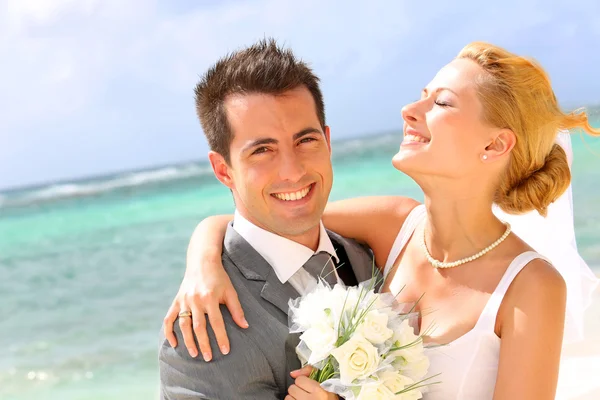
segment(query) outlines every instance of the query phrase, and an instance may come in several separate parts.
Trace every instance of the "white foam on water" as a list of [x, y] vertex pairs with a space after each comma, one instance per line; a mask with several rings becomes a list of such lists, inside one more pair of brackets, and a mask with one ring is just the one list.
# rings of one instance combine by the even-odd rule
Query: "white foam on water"
[[65, 198], [90, 196], [112, 191], [118, 189], [136, 187], [154, 183], [163, 182], [202, 176], [207, 175], [212, 173], [211, 167], [204, 165], [190, 164], [177, 167], [169, 167], [158, 169], [123, 174], [118, 176], [102, 180], [85, 183], [72, 183], [56, 184], [36, 189], [13, 198], [11, 197], [0, 196], [0, 207], [24, 205]]

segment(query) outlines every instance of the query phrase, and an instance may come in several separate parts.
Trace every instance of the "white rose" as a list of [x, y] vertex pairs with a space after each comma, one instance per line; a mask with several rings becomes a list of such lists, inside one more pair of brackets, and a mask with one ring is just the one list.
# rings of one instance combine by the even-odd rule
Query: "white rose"
[[372, 382], [374, 383], [369, 383], [362, 386], [358, 396], [356, 400], [394, 400], [397, 396], [392, 392], [381, 382]]
[[323, 298], [323, 302], [327, 304], [327, 306], [331, 312], [330, 314], [333, 328], [337, 330], [341, 321], [342, 326], [347, 327], [351, 325], [351, 316], [355, 313], [359, 299], [359, 293], [356, 287], [345, 288], [340, 285], [336, 285], [329, 294], [328, 298]]
[[296, 306], [290, 305], [290, 311], [292, 315], [293, 329], [295, 332], [307, 330], [314, 326], [319, 326], [325, 324], [333, 328], [337, 328], [336, 316], [333, 314], [332, 310], [337, 307], [337, 297], [330, 288], [321, 285], [311, 292], [301, 298]]
[[345, 288], [337, 284], [333, 289], [331, 293], [331, 300], [330, 302], [334, 317], [339, 320], [342, 311], [347, 311], [355, 308], [356, 304], [358, 301], [358, 293], [352, 288]]
[[414, 380], [408, 377], [402, 375], [395, 371], [391, 370], [384, 370], [386, 371], [379, 372], [378, 376], [381, 382], [393, 393], [397, 393], [403, 390], [408, 386], [414, 383]]
[[369, 341], [374, 344], [382, 344], [393, 336], [394, 332], [387, 326], [388, 322], [388, 315], [375, 310], [369, 311], [356, 331], [360, 332]]
[[335, 330], [331, 328], [328, 324], [318, 324], [320, 325], [315, 325], [303, 333], [300, 337], [311, 351], [310, 359], [307, 361], [311, 364], [316, 363], [326, 358], [334, 348], [335, 343], [338, 338]]
[[330, 352], [338, 362], [340, 370], [340, 379], [343, 385], [350, 385], [356, 379], [361, 379], [367, 377], [375, 372], [379, 364], [380, 359], [376, 348], [359, 333], [355, 333], [348, 341], [341, 346]]
[[403, 374], [415, 380], [420, 380], [426, 375], [429, 368], [429, 360], [424, 352], [422, 338], [414, 334], [414, 329], [409, 325], [408, 320], [404, 320], [401, 324], [399, 328], [395, 330], [393, 338], [393, 347], [409, 346], [403, 349], [390, 352], [396, 358], [393, 364]]
[[293, 322], [299, 326], [303, 330], [310, 328], [313, 324], [317, 324], [321, 321], [326, 320], [326, 315], [323, 310], [321, 297], [322, 298], [324, 294], [324, 290], [320, 290], [309, 293], [299, 300], [297, 307], [291, 307], [290, 311], [293, 313]]
[[428, 369], [429, 371], [430, 362], [427, 356], [423, 354], [417, 355], [408, 351], [411, 349], [399, 351], [396, 355], [397, 357], [393, 364], [396, 368], [400, 370], [402, 374], [407, 376], [415, 380], [420, 380], [427, 375]]
[[394, 332], [393, 337], [393, 341], [399, 343], [399, 346], [404, 346], [408, 344], [412, 343], [418, 340], [420, 340], [419, 336], [414, 333], [414, 328], [409, 325], [408, 319], [404, 319], [400, 325]]
[[395, 358], [392, 365], [403, 374], [415, 380], [420, 380], [428, 373], [430, 362], [423, 350], [422, 343], [405, 349], [395, 351], [391, 353]]
[[356, 307], [360, 296], [360, 292], [357, 287], [342, 288], [341, 286], [334, 288], [334, 291], [339, 298], [340, 299], [339, 303], [340, 309], [344, 306], [344, 310], [354, 310]]

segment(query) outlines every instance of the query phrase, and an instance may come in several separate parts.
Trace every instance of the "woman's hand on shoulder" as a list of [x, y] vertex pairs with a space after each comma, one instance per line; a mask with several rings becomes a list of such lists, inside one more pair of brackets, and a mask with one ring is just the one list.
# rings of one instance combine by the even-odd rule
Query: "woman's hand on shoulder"
[[191, 312], [191, 316], [179, 317], [179, 324], [185, 346], [192, 357], [198, 356], [198, 350], [194, 338], [195, 333], [203, 358], [207, 361], [212, 360], [212, 352], [209, 341], [206, 320], [207, 314], [221, 352], [225, 355], [231, 350], [219, 304], [225, 304], [229, 310], [235, 323], [243, 328], [247, 328], [248, 324], [246, 320], [236, 292], [222, 264], [222, 244], [231, 216], [211, 216], [199, 223], [193, 233], [188, 247], [185, 276], [178, 292], [164, 320], [164, 335], [172, 347], [176, 347], [178, 343], [173, 328], [180, 312], [185, 311]]
[[[177, 319], [179, 324], [184, 343], [190, 355], [195, 358], [199, 353], [194, 338], [196, 336], [204, 360], [208, 362], [212, 359], [212, 351], [209, 340], [206, 319], [207, 315], [220, 350], [224, 354], [228, 354], [230, 350], [230, 345], [219, 304], [226, 304], [236, 324], [244, 329], [249, 326], [244, 316], [243, 310], [238, 298], [237, 293], [219, 260], [212, 269], [211, 274], [195, 275], [186, 275], [175, 298], [164, 319], [163, 327], [165, 336], [171, 346], [175, 348], [178, 344], [174, 331], [174, 324]], [[191, 311], [191, 316], [178, 318], [179, 312], [184, 311]]]

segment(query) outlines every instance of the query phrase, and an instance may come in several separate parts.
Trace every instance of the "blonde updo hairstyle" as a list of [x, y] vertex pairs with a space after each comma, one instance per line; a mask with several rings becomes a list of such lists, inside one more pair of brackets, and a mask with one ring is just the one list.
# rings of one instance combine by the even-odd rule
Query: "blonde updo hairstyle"
[[600, 135], [600, 130], [591, 127], [585, 112], [565, 113], [560, 109], [547, 74], [535, 61], [516, 55], [496, 46], [486, 43], [474, 42], [462, 49], [456, 58], [472, 60], [477, 63], [484, 71], [477, 83], [478, 94], [484, 109], [484, 120], [496, 127], [510, 129], [517, 138], [506, 173], [501, 179], [495, 198], [495, 203], [507, 213], [518, 214], [536, 210], [542, 215], [546, 215], [548, 206], [559, 198], [567, 189], [571, 181], [571, 174], [565, 151], [556, 142], [559, 131], [579, 128], [593, 135]]

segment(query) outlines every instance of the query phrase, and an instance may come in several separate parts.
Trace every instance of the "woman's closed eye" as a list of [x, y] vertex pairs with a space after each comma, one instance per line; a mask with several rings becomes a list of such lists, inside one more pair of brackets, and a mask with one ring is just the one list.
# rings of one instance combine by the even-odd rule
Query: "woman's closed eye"
[[441, 107], [447, 107], [451, 106], [451, 104], [445, 101], [441, 100], [437, 100], [436, 99], [435, 104]]

